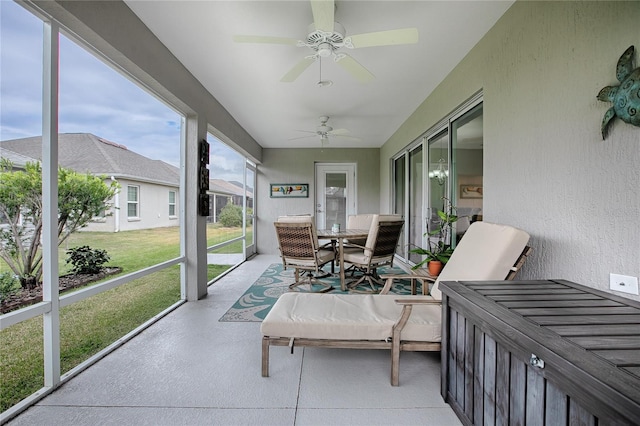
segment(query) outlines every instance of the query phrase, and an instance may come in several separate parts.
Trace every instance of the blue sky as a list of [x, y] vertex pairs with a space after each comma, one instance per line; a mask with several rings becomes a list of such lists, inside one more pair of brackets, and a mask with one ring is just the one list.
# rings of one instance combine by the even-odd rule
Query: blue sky
[[[126, 146], [131, 150], [150, 158], [164, 161], [179, 167], [180, 115], [62, 34], [60, 40], [59, 103], [59, 133], [90, 133]], [[43, 28], [42, 21], [12, 1], [0, 0], [0, 141], [41, 135], [42, 63], [42, 46]], [[241, 180], [242, 158], [219, 142], [211, 145], [211, 177], [229, 180]]]

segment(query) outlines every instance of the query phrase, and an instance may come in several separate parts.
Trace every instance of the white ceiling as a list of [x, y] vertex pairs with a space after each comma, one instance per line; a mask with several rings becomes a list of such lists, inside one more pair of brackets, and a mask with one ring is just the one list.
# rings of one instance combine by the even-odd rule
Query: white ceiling
[[[284, 83], [279, 80], [304, 57], [313, 53], [309, 48], [289, 45], [234, 43], [233, 35], [261, 35], [305, 39], [313, 18], [310, 1], [152, 1], [124, 0], [129, 7], [253, 137], [260, 145], [267, 148], [302, 147], [320, 147], [320, 137], [304, 133], [299, 130], [315, 131], [321, 116], [330, 116], [329, 125], [336, 129], [348, 129], [359, 141], [344, 138], [330, 139], [330, 147], [380, 147], [414, 111], [482, 37], [514, 1], [336, 1], [335, 20], [345, 27], [346, 36], [415, 26], [420, 34], [418, 44], [371, 47], [350, 50], [346, 52], [376, 76], [375, 80], [364, 84], [358, 81], [330, 58], [322, 59], [322, 80], [332, 80], [333, 86], [318, 87], [320, 67], [316, 61], [292, 83]], [[292, 140], [307, 135], [313, 137]]]

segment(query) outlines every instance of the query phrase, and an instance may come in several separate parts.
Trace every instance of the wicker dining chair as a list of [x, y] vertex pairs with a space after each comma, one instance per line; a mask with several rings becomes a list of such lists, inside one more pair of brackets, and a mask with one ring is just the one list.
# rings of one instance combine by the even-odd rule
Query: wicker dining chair
[[[318, 279], [319, 275], [323, 274], [322, 267], [326, 264], [335, 260], [336, 255], [334, 251], [319, 244], [312, 216], [281, 216], [274, 224], [284, 269], [295, 268], [295, 281], [290, 285], [290, 289], [298, 289], [298, 287], [307, 284], [310, 292], [327, 292], [333, 289], [332, 285]], [[303, 271], [303, 277], [301, 277], [300, 271]]]

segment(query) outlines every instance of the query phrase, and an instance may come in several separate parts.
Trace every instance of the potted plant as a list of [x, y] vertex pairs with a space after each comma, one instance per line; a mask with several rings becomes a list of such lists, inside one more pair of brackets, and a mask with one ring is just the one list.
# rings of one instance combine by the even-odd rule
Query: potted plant
[[426, 263], [430, 275], [437, 276], [448, 261], [452, 254], [454, 249], [451, 245], [452, 235], [452, 226], [458, 220], [458, 216], [454, 213], [456, 208], [445, 199], [446, 211], [440, 210], [437, 212], [439, 220], [435, 229], [427, 231], [424, 235], [427, 239], [427, 248], [416, 247], [409, 252], [425, 256], [422, 260], [411, 268], [416, 269], [421, 267]]

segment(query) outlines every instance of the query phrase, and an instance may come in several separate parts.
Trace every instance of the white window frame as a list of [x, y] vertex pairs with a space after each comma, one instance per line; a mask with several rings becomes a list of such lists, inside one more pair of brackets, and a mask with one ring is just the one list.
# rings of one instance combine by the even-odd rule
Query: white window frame
[[[140, 220], [140, 185], [127, 185], [127, 216], [128, 220]], [[130, 188], [136, 188], [136, 200], [130, 200], [130, 191], [129, 193]], [[130, 215], [129, 208], [133, 203], [136, 207], [136, 214], [133, 216]]]
[[[171, 219], [177, 218], [177, 206], [176, 202], [177, 198], [177, 194], [175, 190], [170, 190], [169, 193], [169, 198], [168, 202], [169, 208], [168, 214]], [[171, 194], [173, 194], [173, 202], [172, 199]]]

